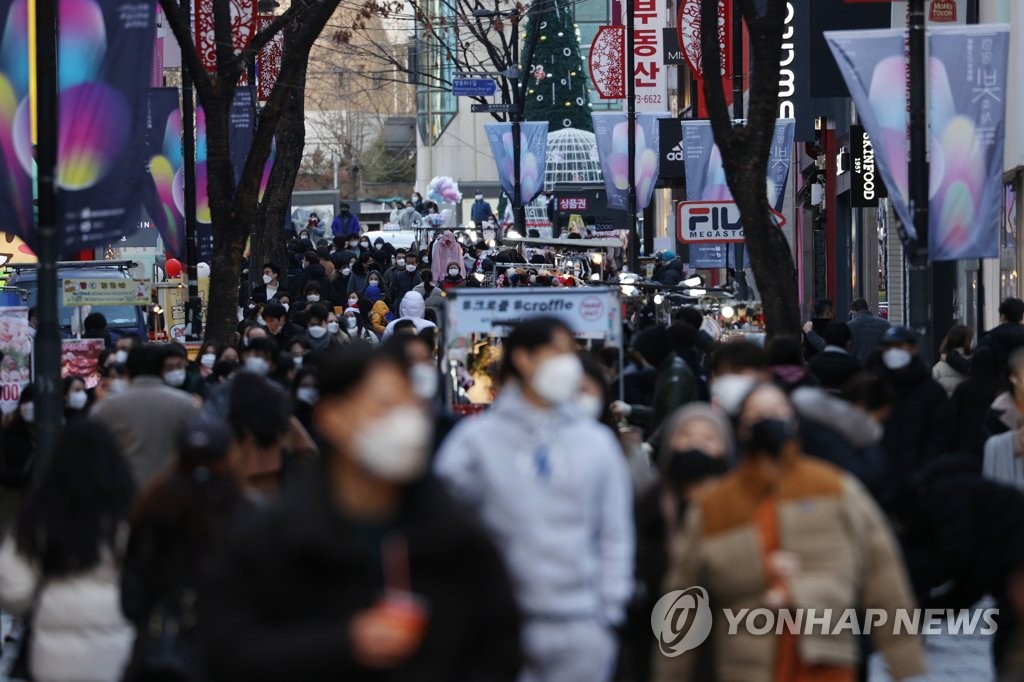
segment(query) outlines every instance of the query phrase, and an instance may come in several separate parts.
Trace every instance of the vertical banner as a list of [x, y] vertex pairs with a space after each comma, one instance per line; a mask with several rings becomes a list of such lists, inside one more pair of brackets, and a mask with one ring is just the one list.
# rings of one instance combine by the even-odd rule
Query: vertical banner
[[[544, 188], [544, 172], [546, 161], [546, 149], [548, 129], [548, 122], [524, 122], [520, 124], [520, 187], [521, 193], [520, 202], [524, 205], [532, 201]], [[502, 188], [509, 197], [513, 197], [515, 176], [512, 128], [511, 123], [497, 123], [484, 126], [497, 167]]]
[[[214, 0], [195, 0], [195, 19], [194, 24], [196, 49], [206, 70], [211, 73], [217, 71], [215, 30], [214, 23]], [[248, 47], [257, 29], [257, 0], [229, 0], [232, 44], [236, 55]], [[247, 74], [243, 72], [239, 84], [247, 84]]]
[[28, 324], [28, 308], [20, 306], [10, 307], [0, 307], [0, 351], [3, 355], [3, 359], [0, 363], [0, 411], [6, 414], [16, 409], [21, 396], [21, 390], [33, 380], [33, 350], [34, 332]]
[[165, 249], [178, 259], [183, 259], [185, 252], [183, 211], [175, 204], [175, 178], [181, 168], [182, 162], [179, 92], [177, 88], [152, 88], [149, 93], [148, 122], [146, 146], [148, 155], [147, 164], [148, 173], [142, 194], [143, 204], [151, 220], [164, 242]]
[[[594, 129], [605, 182], [608, 207], [628, 211], [628, 162], [628, 126], [626, 113], [594, 113], [593, 118]], [[636, 183], [637, 211], [644, 211], [650, 203], [659, 173], [659, 119], [670, 116], [667, 112], [636, 114], [635, 178]]]
[[885, 186], [877, 170], [876, 151], [868, 133], [862, 125], [850, 125], [851, 149], [851, 206], [855, 208], [870, 208], [877, 207], [880, 199], [888, 196]]
[[[687, 201], [733, 202], [733, 197], [727, 183], [720, 150], [715, 143], [710, 121], [681, 121], [683, 136], [681, 145], [686, 178]], [[791, 119], [780, 119], [776, 121], [769, 159], [767, 174], [767, 190], [770, 206], [777, 211], [781, 211], [785, 200], [785, 193], [791, 166], [791, 154], [795, 133], [795, 121]], [[716, 245], [693, 245], [691, 249], [691, 266], [694, 252], [698, 254], [697, 260], [704, 263], [717, 263], [713, 267], [726, 267], [725, 252]], [[729, 266], [736, 266], [738, 258], [732, 258]]]
[[[137, 229], [137, 209], [142, 179], [147, 98], [155, 37], [155, 5], [127, 0], [63, 0], [59, 3], [60, 35], [58, 50], [59, 127], [57, 178], [60, 206], [61, 252], [68, 253], [85, 247], [112, 242]], [[34, 165], [29, 78], [30, 48], [27, 0], [0, 0], [0, 18], [3, 28], [0, 38], [0, 224], [33, 245], [34, 221], [32, 199]]]
[[[978, 25], [929, 29], [929, 123], [931, 146], [929, 201], [929, 258], [935, 261], [997, 257], [1002, 171], [1009, 30], [1006, 26]], [[907, 127], [909, 118], [904, 99], [891, 94], [907, 90], [903, 30], [828, 32], [826, 36], [869, 135], [876, 143], [876, 163], [904, 228], [901, 236], [907, 242], [917, 240], [908, 200]]]
[[235, 91], [229, 112], [229, 144], [236, 185], [239, 180], [244, 169], [245, 163], [252, 145], [256, 121], [256, 114], [254, 96], [254, 88], [250, 86], [238, 86]]
[[[256, 62], [257, 74], [257, 97], [260, 102], [265, 102], [269, 100], [270, 94], [279, 74], [284, 45], [284, 36], [283, 30], [277, 32], [272, 39], [263, 46], [258, 53]], [[274, 19], [274, 15], [260, 15], [258, 23], [258, 30], [263, 31]]]
[[633, 33], [634, 45], [634, 69], [635, 103], [637, 112], [660, 112], [668, 109], [667, 82], [663, 37], [663, 29], [668, 25], [666, 3], [661, 0], [626, 0], [633, 4], [635, 25]]

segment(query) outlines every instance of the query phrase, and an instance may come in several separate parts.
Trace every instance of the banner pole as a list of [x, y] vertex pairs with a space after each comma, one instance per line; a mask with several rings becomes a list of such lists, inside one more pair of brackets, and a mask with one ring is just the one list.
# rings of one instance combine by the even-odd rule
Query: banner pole
[[[202, 339], [201, 301], [198, 289], [198, 255], [195, 142], [195, 114], [192, 79], [187, 67], [184, 52], [189, 46], [183, 46], [182, 70], [182, 124], [184, 212], [188, 285], [188, 299], [185, 318], [187, 327], [190, 331], [187, 338], [194, 341]], [[180, 0], [179, 4], [183, 16], [191, 16], [191, 0]], [[250, 262], [250, 268], [255, 266]]]
[[37, 482], [45, 475], [59, 439], [63, 417], [63, 394], [61, 376], [61, 340], [59, 326], [59, 293], [57, 267], [60, 252], [59, 201], [56, 180], [58, 148], [57, 0], [36, 0], [34, 9], [35, 23], [35, 77], [38, 142], [36, 150], [38, 194], [37, 251], [39, 267], [37, 277], [37, 316], [39, 325], [35, 339], [35, 362], [36, 366], [35, 389], [37, 456], [33, 478]]
[[922, 358], [930, 367], [934, 352], [934, 324], [932, 313], [932, 275], [929, 263], [929, 237], [928, 233], [929, 213], [929, 174], [926, 144], [927, 128], [926, 95], [926, 49], [925, 0], [910, 0], [908, 7], [909, 51], [909, 133], [909, 190], [910, 208], [916, 233], [916, 247], [910, 258], [910, 326], [918, 336], [918, 347]]
[[628, 145], [628, 195], [627, 214], [629, 237], [629, 269], [635, 273], [640, 273], [640, 237], [637, 233], [636, 159], [636, 127], [635, 56], [634, 52], [635, 46], [635, 15], [634, 0], [626, 0], [626, 38], [627, 68], [626, 81]]

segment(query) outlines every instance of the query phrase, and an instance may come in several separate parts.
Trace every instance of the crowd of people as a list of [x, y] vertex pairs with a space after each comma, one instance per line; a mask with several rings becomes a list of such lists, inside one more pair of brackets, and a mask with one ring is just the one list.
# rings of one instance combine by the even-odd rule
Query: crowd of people
[[[304, 294], [292, 298], [274, 266], [264, 267], [263, 300], [247, 312], [235, 344], [205, 343], [192, 360], [181, 345], [108, 338], [96, 387], [70, 376], [65, 385], [65, 427], [47, 470], [35, 470], [32, 387], [4, 422], [0, 448], [5, 533], [0, 541], [0, 608], [20, 619], [17, 663], [36, 680], [511, 680], [563, 682], [713, 680], [865, 680], [867, 652], [879, 651], [897, 680], [925, 673], [923, 641], [911, 633], [729, 635], [725, 619], [716, 620], [709, 643], [678, 657], [663, 656], [651, 631], [652, 609], [664, 593], [702, 585], [716, 608], [833, 609], [970, 608], [988, 594], [1000, 608], [993, 657], [1005, 680], [1024, 679], [1019, 619], [1024, 612], [1024, 302], [1010, 298], [1000, 308], [1004, 323], [974, 343], [966, 327], [950, 329], [937, 364], [927, 367], [917, 335], [877, 317], [861, 299], [842, 322], [829, 302], [820, 302], [802, 337], [775, 336], [767, 346], [709, 338], [698, 309], [682, 308], [673, 322], [632, 329], [625, 367], [614, 347], [582, 349], [565, 322], [543, 317], [521, 322], [503, 339], [499, 389], [492, 407], [479, 416], [456, 420], [444, 405], [431, 300], [430, 280], [417, 272], [426, 253], [396, 250], [387, 269], [384, 246], [345, 236], [332, 254], [292, 245], [306, 265], [295, 278]], [[621, 379], [625, 400], [612, 400]]]

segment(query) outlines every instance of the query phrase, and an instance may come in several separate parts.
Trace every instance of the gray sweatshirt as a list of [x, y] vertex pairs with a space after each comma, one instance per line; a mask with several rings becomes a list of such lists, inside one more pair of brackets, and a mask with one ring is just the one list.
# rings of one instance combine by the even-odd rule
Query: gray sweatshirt
[[983, 477], [1011, 486], [1024, 491], [1024, 458], [1014, 453], [1014, 431], [1010, 431], [988, 438], [984, 446]]
[[619, 624], [633, 588], [634, 541], [631, 478], [621, 447], [608, 428], [570, 411], [542, 410], [528, 404], [515, 384], [506, 385], [488, 413], [463, 421], [444, 442], [436, 463], [437, 473], [449, 483], [454, 493], [477, 508], [504, 556], [514, 584], [518, 602], [527, 618], [589, 618]]

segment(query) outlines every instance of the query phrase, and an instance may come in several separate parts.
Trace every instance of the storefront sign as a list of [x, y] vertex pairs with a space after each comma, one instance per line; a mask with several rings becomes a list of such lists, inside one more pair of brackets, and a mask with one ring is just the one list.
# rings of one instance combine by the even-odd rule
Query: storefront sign
[[124, 278], [116, 279], [79, 279], [65, 278], [63, 282], [63, 306], [102, 306], [135, 305], [145, 306], [151, 304], [151, 282], [147, 280], [136, 280]]
[[637, 112], [658, 112], [668, 109], [667, 82], [666, 68], [664, 64], [664, 48], [662, 31], [668, 25], [666, 3], [662, 0], [626, 0], [633, 3], [635, 25], [633, 33], [633, 42], [635, 102]]
[[851, 168], [852, 173], [851, 182], [851, 205], [856, 208], [878, 207], [879, 199], [888, 196], [885, 186], [877, 170], [875, 149], [866, 130], [861, 125], [851, 125], [850, 132], [852, 149]]
[[62, 378], [77, 376], [83, 378], [87, 389], [95, 387], [99, 382], [98, 359], [104, 348], [104, 341], [100, 339], [83, 339], [79, 340], [65, 339], [62, 343], [61, 353], [62, 351], [61, 374]]
[[0, 363], [0, 410], [6, 414], [16, 409], [21, 396], [21, 391], [33, 380], [33, 349], [34, 333], [28, 323], [28, 307], [13, 306], [15, 307], [0, 307], [0, 351], [3, 355], [3, 359]]
[[[680, 202], [677, 206], [677, 223], [679, 227], [678, 240], [685, 243], [742, 243], [745, 238], [740, 211], [736, 203], [729, 201], [695, 201], [691, 202]], [[778, 228], [786, 223], [784, 215], [773, 209], [772, 213], [776, 220]]]
[[460, 289], [453, 291], [447, 300], [446, 337], [450, 345], [454, 339], [474, 334], [506, 336], [512, 325], [534, 317], [549, 316], [562, 319], [579, 338], [604, 340], [611, 345], [620, 345], [622, 340], [621, 312], [618, 289], [592, 287], [574, 288], [508, 289]]

